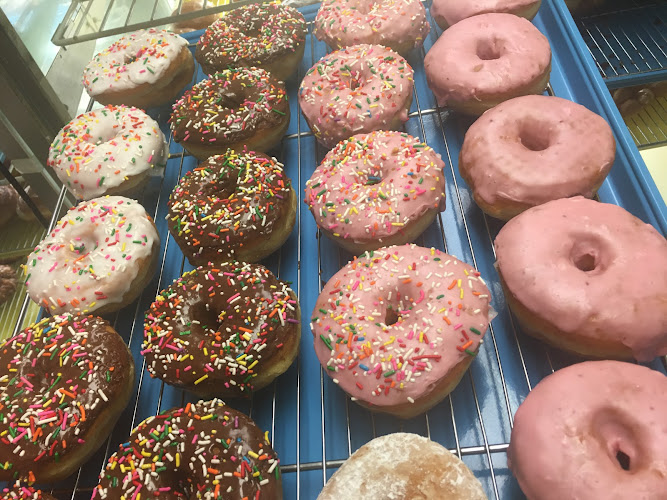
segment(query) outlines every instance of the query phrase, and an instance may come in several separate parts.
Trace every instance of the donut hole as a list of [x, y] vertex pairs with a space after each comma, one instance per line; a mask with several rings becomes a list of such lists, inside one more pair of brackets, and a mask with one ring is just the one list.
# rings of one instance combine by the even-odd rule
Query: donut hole
[[99, 145], [108, 142], [117, 137], [118, 133], [117, 129], [109, 128], [103, 128], [105, 129], [93, 131], [95, 132], [93, 133], [84, 134], [83, 139], [87, 142], [94, 145]]
[[218, 331], [221, 325], [221, 322], [218, 313], [212, 309], [209, 305], [204, 302], [198, 302], [190, 306], [191, 310], [189, 315], [193, 320], [198, 322], [200, 327], [205, 330], [209, 330]]
[[502, 50], [500, 45], [497, 39], [494, 38], [488, 39], [488, 38], [478, 40], [476, 49], [476, 54], [479, 59], [484, 61], [501, 59], [499, 58], [502, 57]]
[[642, 457], [646, 456], [646, 450], [643, 449], [637, 432], [638, 424], [635, 417], [612, 407], [602, 407], [594, 413], [591, 423], [592, 434], [606, 454], [613, 465], [624, 471], [631, 472], [638, 470], [644, 465]]
[[362, 14], [365, 15], [369, 14], [377, 6], [379, 2], [375, 0], [371, 0], [367, 1], [361, 1], [357, 7], [357, 11]]
[[626, 471], [629, 471], [631, 467], [630, 458], [627, 454], [620, 450], [618, 450], [616, 454], [616, 459], [621, 468]]
[[410, 285], [401, 283], [391, 294], [386, 300], [387, 305], [384, 316], [384, 323], [386, 326], [399, 325], [403, 323], [409, 315], [414, 306], [416, 301], [419, 301], [419, 293], [416, 294], [416, 300], [414, 292]]
[[550, 144], [550, 138], [548, 132], [543, 125], [532, 120], [522, 122], [519, 132], [519, 139], [522, 145], [528, 150], [536, 152], [543, 151], [549, 148]]
[[400, 317], [398, 313], [396, 312], [392, 306], [389, 306], [386, 311], [384, 323], [387, 326], [391, 326], [397, 323]]
[[596, 257], [591, 253], [587, 253], [582, 255], [576, 256], [573, 260], [576, 267], [580, 270], [586, 272], [590, 272], [596, 269]]
[[218, 97], [215, 102], [216, 106], [223, 108], [227, 108], [232, 109], [240, 108], [242, 104], [246, 101], [246, 95], [235, 92], [230, 89], [226, 89], [225, 92], [219, 92]]

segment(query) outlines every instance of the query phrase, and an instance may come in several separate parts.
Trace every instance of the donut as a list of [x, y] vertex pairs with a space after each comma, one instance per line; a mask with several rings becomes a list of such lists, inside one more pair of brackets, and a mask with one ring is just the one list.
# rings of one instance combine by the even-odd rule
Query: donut
[[430, 29], [425, 9], [420, 0], [383, 0], [375, 2], [369, 2], [362, 0], [324, 0], [321, 4], [314, 23], [314, 33], [317, 38], [324, 41], [335, 50], [359, 44], [383, 45], [403, 54], [414, 48], [420, 48]]
[[[176, 22], [172, 26], [172, 30], [176, 33], [182, 33], [205, 29], [220, 17], [223, 13], [213, 13], [215, 14], [206, 15]], [[180, 14], [186, 14], [192, 12], [199, 12], [205, 8], [209, 9], [216, 6], [225, 5], [233, 2], [229, 0], [183, 0], [181, 5]], [[172, 16], [179, 15], [179, 9], [177, 8], [172, 11]]]
[[445, 178], [443, 173], [444, 163], [432, 149], [412, 136], [399, 132], [376, 131], [368, 134], [359, 134], [341, 142], [329, 152], [306, 184], [305, 199], [318, 225], [325, 234], [350, 252], [359, 253], [385, 246], [408, 243], [413, 240], [431, 224], [439, 212], [445, 210]]
[[409, 245], [384, 248], [366, 253], [350, 262], [331, 278], [323, 289], [315, 305], [311, 325], [317, 357], [328, 375], [359, 404], [372, 410], [390, 413], [402, 418], [411, 418], [430, 409], [454, 389], [477, 353], [489, 323], [490, 293], [478, 272], [470, 266], [438, 250]]
[[408, 111], [412, 100], [413, 82], [413, 71], [405, 59], [390, 49], [382, 46], [362, 44], [335, 51], [320, 59], [308, 72], [300, 85], [298, 97], [302, 112], [311, 129], [319, 142], [328, 148], [358, 133], [367, 133], [374, 130], [399, 129], [408, 119]]
[[528, 500], [561, 500], [567, 498], [582, 500], [610, 499], [615, 500], [627, 499], [656, 500], [664, 499], [667, 491], [667, 427], [664, 422], [667, 411], [667, 376], [643, 366], [617, 361], [588, 361], [561, 369], [542, 380], [528, 395], [516, 413], [506, 461]]
[[548, 84], [551, 68], [551, 50], [548, 40], [528, 20], [510, 14], [490, 13], [464, 19], [445, 31], [426, 55], [424, 64], [428, 85], [435, 95], [439, 106], [447, 106], [462, 113], [476, 116], [506, 100], [527, 94], [541, 94]]
[[0, 265], [0, 304], [2, 304], [11, 298], [16, 291], [17, 285], [17, 277], [15, 269], [8, 265]]
[[6, 369], [0, 380], [0, 411], [4, 417], [0, 421], [0, 481], [16, 479], [44, 482], [58, 481], [71, 474], [91, 457], [111, 432], [117, 419], [129, 401], [134, 383], [134, 366], [132, 356], [123, 340], [104, 319], [96, 317], [65, 314], [46, 318], [0, 344], [0, 365]]
[[144, 340], [142, 350], [150, 375], [174, 386], [181, 387], [202, 397], [220, 396], [233, 397], [248, 395], [250, 391], [263, 388], [288, 369], [297, 356], [300, 339], [300, 310], [295, 294], [285, 282], [279, 280], [267, 269], [260, 265], [237, 262], [227, 262], [198, 268], [186, 273], [158, 295], [146, 313], [144, 327]]
[[444, 30], [464, 19], [481, 14], [492, 13], [504, 13], [511, 14], [531, 20], [535, 17], [541, 5], [541, 0], [433, 0], [431, 11], [433, 18], [440, 28]]
[[4, 500], [57, 500], [53, 496], [40, 490], [25, 485], [17, 482], [12, 488], [8, 487], [3, 489], [1, 498]]
[[232, 498], [282, 500], [282, 481], [278, 458], [266, 434], [248, 417], [218, 400], [189, 403], [183, 408], [175, 408], [144, 420], [132, 432], [127, 442], [120, 445], [117, 452], [111, 456], [93, 492], [92, 499], [195, 498], [210, 499]]
[[192, 79], [194, 72], [194, 61], [186, 40], [178, 35], [164, 30], [152, 28], [135, 32], [122, 37], [100, 53], [96, 54], [84, 69], [83, 84], [89, 96], [104, 105], [109, 104], [133, 106], [144, 109], [165, 104], [171, 102]]
[[327, 482], [316, 500], [360, 499], [364, 498], [473, 500], [487, 500], [486, 496], [479, 481], [462, 461], [441, 445], [419, 435], [407, 433], [393, 433], [376, 438], [365, 444], [349, 457]]
[[223, 13], [220, 18], [208, 27], [198, 42], [195, 57], [205, 73], [212, 74], [225, 69], [237, 67], [258, 67], [270, 72], [276, 79], [284, 81], [294, 73], [303, 56], [307, 31], [306, 23], [303, 15], [295, 8], [277, 3], [251, 3]]
[[29, 256], [25, 267], [27, 292], [33, 300], [52, 314], [60, 314], [66, 312], [95, 312], [99, 315], [111, 313], [123, 308], [137, 298], [152, 276], [156, 266], [160, 239], [152, 219], [137, 201], [117, 196], [108, 196], [87, 201], [74, 207], [56, 224], [55, 229], [40, 242]]
[[0, 185], [0, 227], [4, 226], [14, 217], [19, 197], [15, 189], [10, 185]]
[[50, 146], [47, 165], [52, 168], [60, 180], [74, 196], [80, 199], [90, 199], [105, 195], [128, 194], [139, 194], [148, 179], [153, 167], [166, 165], [168, 154], [167, 144], [158, 124], [141, 110], [131, 107], [108, 105], [103, 108], [79, 115], [62, 128]]
[[178, 142], [189, 152], [201, 160], [217, 154], [224, 154], [228, 148], [240, 150], [268, 151], [280, 142], [288, 127], [290, 115], [287, 94], [284, 84], [263, 69], [241, 67], [222, 71], [198, 83], [174, 104], [170, 121], [174, 139]]
[[168, 228], [177, 243], [193, 266], [234, 259], [250, 262], [255, 262], [271, 254], [283, 244], [292, 231], [296, 218], [297, 197], [281, 163], [265, 154], [248, 151], [238, 152], [229, 149], [225, 154], [211, 157], [183, 177], [173, 190], [168, 203]]
[[527, 333], [559, 348], [592, 357], [648, 361], [667, 353], [667, 240], [654, 229], [618, 206], [576, 197], [552, 201], [527, 210], [507, 223], [501, 230], [495, 240], [498, 270], [508, 303]]
[[515, 98], [504, 102], [483, 114], [466, 132], [459, 159], [459, 168], [461, 175], [473, 192], [474, 199], [484, 212], [499, 219], [508, 220], [529, 208], [551, 200], [579, 195], [592, 198], [610, 171], [615, 159], [615, 141], [611, 128], [603, 118], [579, 104], [556, 97], [529, 95]]
[[[24, 191], [30, 198], [33, 203], [37, 208], [40, 213], [48, 222], [52, 215], [50, 208], [42, 201], [32, 188], [31, 186], [27, 186]], [[31, 207], [29, 207], [25, 200], [21, 197], [18, 198], [16, 209], [16, 215], [22, 220], [28, 222], [37, 220], [36, 216]]]

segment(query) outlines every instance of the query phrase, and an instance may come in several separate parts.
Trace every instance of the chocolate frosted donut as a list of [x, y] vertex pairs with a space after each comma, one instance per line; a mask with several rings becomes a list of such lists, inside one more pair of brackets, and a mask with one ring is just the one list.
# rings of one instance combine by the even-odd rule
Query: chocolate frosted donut
[[185, 274], [158, 295], [145, 316], [143, 352], [149, 373], [169, 384], [184, 388], [203, 397], [214, 396], [235, 397], [266, 386], [276, 377], [286, 371], [297, 355], [300, 338], [300, 309], [293, 291], [263, 266], [237, 262], [228, 262], [215, 266], [200, 267]]
[[56, 500], [53, 496], [40, 490], [21, 484], [17, 482], [12, 488], [6, 488], [2, 491], [2, 495], [0, 498], [3, 500]]

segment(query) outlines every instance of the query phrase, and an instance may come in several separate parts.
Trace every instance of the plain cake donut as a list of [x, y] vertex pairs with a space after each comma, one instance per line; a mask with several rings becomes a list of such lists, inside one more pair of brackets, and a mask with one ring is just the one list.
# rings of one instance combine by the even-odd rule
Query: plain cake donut
[[462, 20], [477, 15], [488, 13], [506, 13], [511, 14], [531, 20], [535, 17], [541, 5], [541, 0], [434, 0], [431, 7], [431, 14], [438, 25], [444, 30]]

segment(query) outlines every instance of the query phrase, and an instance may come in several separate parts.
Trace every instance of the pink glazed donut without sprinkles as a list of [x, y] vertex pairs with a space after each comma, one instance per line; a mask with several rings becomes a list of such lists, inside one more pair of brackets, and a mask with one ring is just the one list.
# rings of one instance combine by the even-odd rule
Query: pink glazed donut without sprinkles
[[433, 0], [431, 11], [432, 16], [438, 25], [444, 30], [462, 20], [477, 15], [489, 13], [504, 13], [511, 14], [531, 20], [535, 17], [541, 5], [541, 0]]
[[555, 199], [581, 195], [589, 198], [593, 197], [611, 169], [615, 156], [615, 142], [611, 128], [603, 118], [577, 103], [556, 97], [531, 95], [519, 97], [502, 103], [483, 114], [467, 131], [460, 155], [459, 164], [460, 173], [472, 190], [476, 202], [484, 212], [499, 219], [508, 220], [531, 207]]
[[357, 45], [333, 52], [324, 57], [309, 70], [302, 82], [299, 91], [299, 103], [305, 118], [318, 141], [326, 147], [331, 148], [340, 141], [359, 133], [366, 133], [375, 130], [397, 130], [408, 120], [408, 110], [412, 101], [413, 81], [413, 71], [405, 59], [390, 49], [377, 45]]
[[358, 44], [376, 44], [386, 46], [399, 53], [405, 53], [414, 48], [421, 47], [424, 39], [430, 29], [424, 6], [420, 0], [384, 0], [372, 2], [365, 0], [323, 0], [316, 17], [314, 33], [317, 38], [324, 41], [333, 49], [337, 49]]
[[447, 106], [463, 113], [476, 116], [506, 100], [523, 95], [541, 94], [548, 84], [551, 68], [551, 51], [549, 43], [545, 36], [527, 20], [510, 14], [494, 13], [475, 16], [463, 20], [446, 30], [427, 53], [425, 59], [425, 69], [428, 85], [435, 95], [439, 106]]
[[420, 235], [445, 207], [445, 178], [443, 174], [444, 163], [438, 154], [417, 139], [407, 134], [399, 132], [376, 131], [369, 134], [359, 134], [341, 142], [329, 152], [306, 184], [305, 199], [318, 225], [327, 236], [349, 251], [355, 253], [372, 250], [385, 246], [408, 243]]
[[643, 366], [615, 361], [589, 361], [564, 368], [545, 378], [529, 394], [516, 413], [508, 453], [508, 464], [528, 500], [561, 500], [566, 499], [589, 500], [665, 500], [667, 490], [667, 376]]
[[489, 323], [490, 293], [476, 269], [438, 250], [409, 245], [384, 248], [366, 253], [349, 263], [329, 280], [317, 300], [311, 323], [316, 353], [327, 374], [356, 401], [369, 409], [393, 414], [401, 418], [411, 418], [430, 409], [454, 389], [477, 353]]
[[511, 220], [502, 228], [495, 240], [498, 270], [508, 304], [528, 333], [561, 349], [599, 358], [634, 359], [644, 362], [667, 354], [667, 240], [654, 229], [618, 206], [577, 197], [552, 201], [529, 209]]

